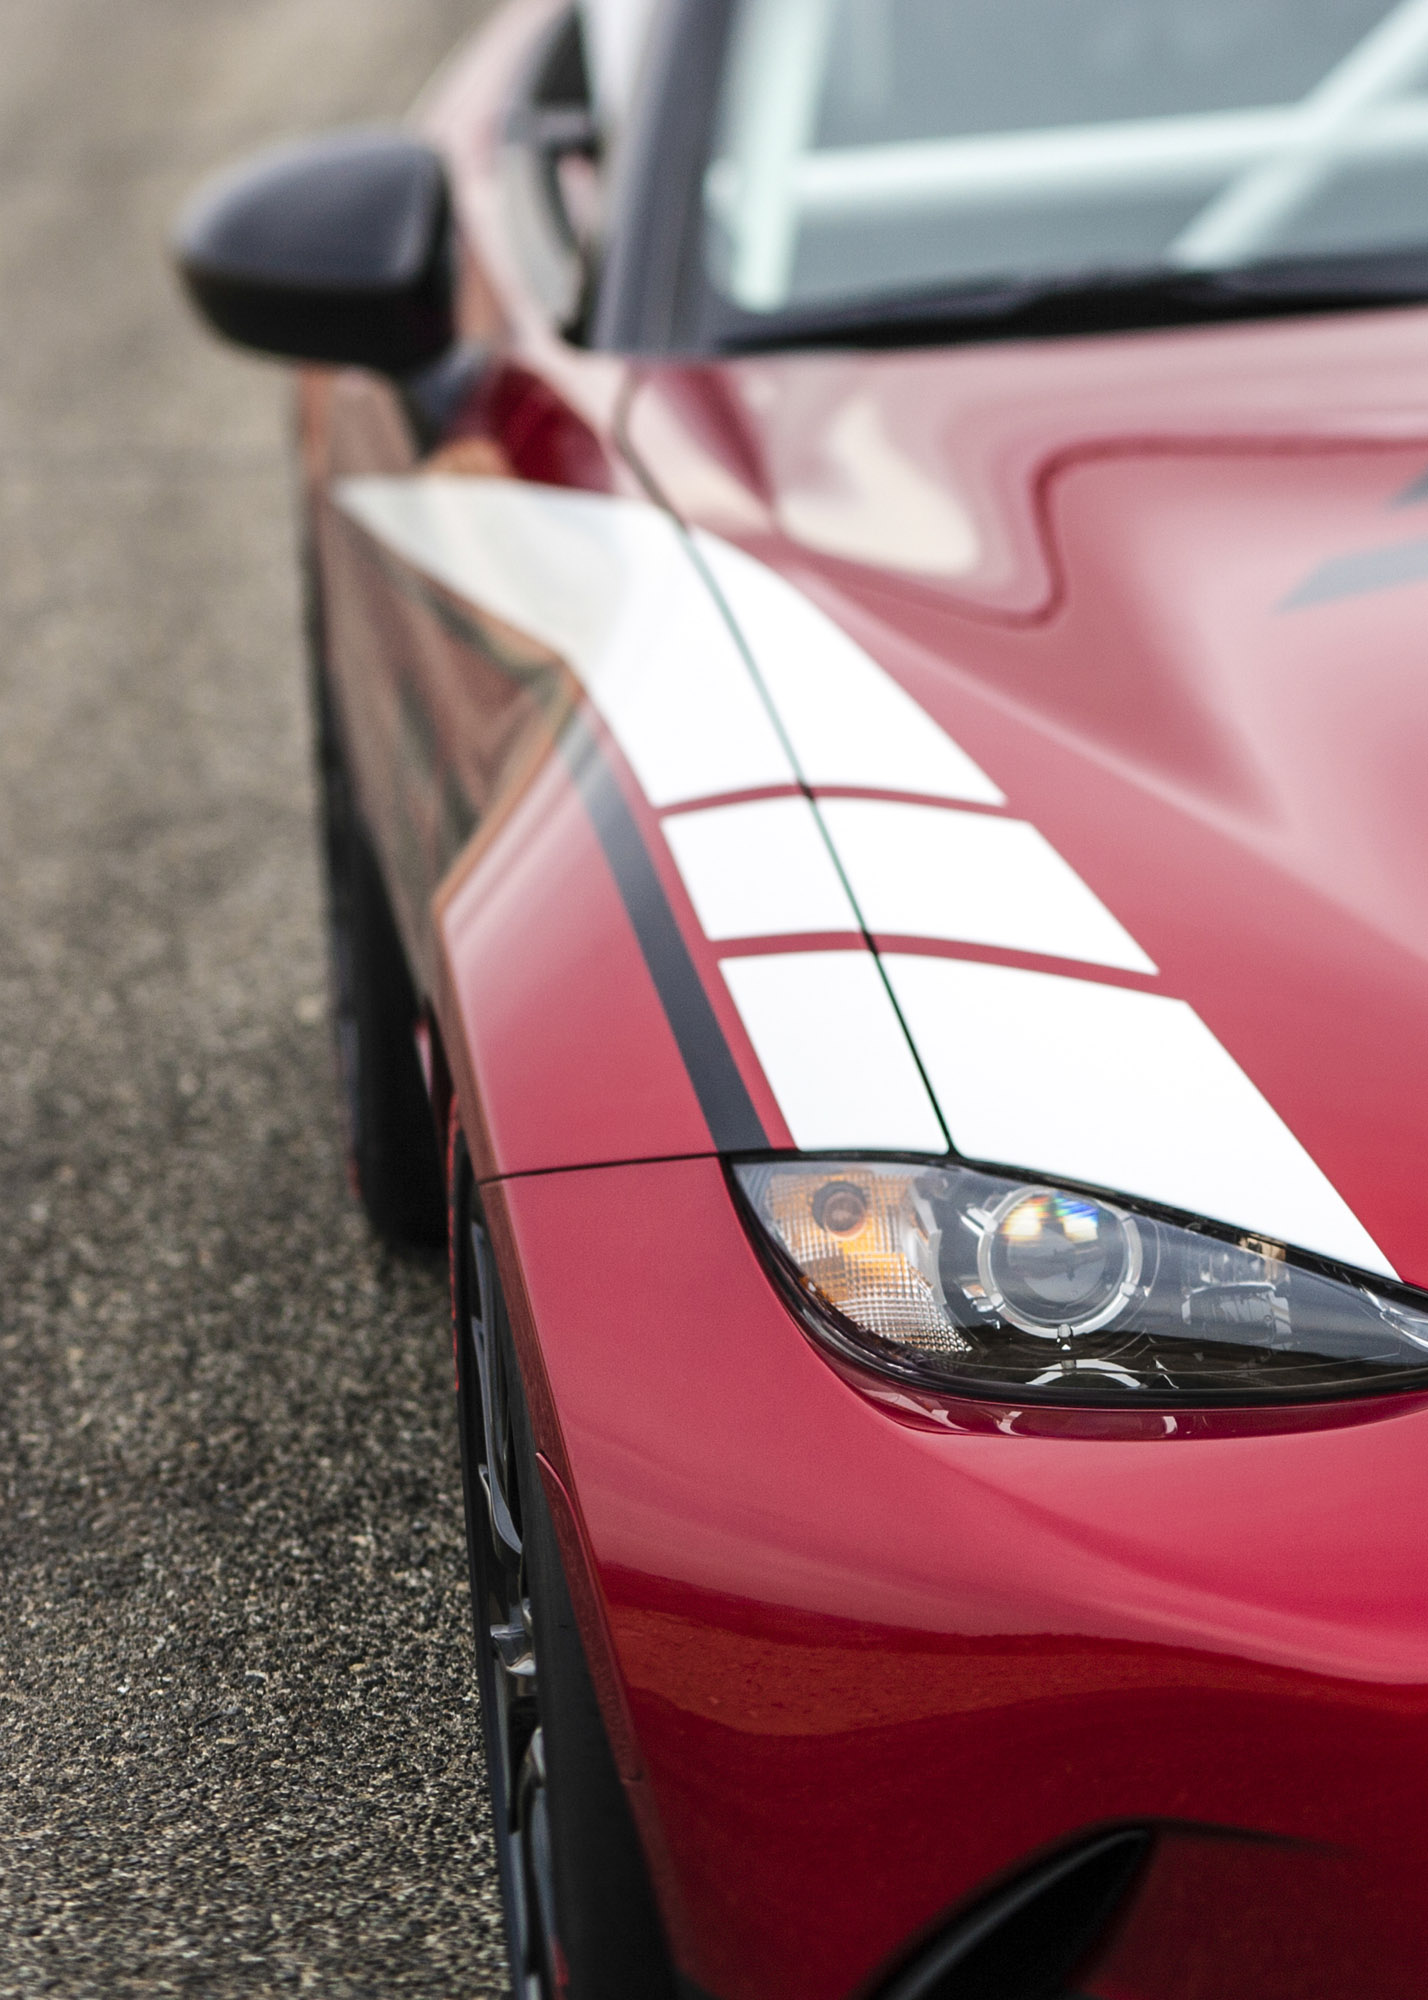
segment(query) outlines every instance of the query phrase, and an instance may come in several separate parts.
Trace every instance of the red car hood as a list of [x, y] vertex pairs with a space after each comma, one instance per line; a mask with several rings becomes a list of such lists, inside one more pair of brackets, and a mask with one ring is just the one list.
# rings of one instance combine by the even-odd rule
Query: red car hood
[[[928, 776], [910, 735], [904, 777], [890, 755], [804, 769], [953, 1141], [962, 1152], [1130, 1191], [1428, 1283], [1428, 1207], [1420, 1188], [1428, 1105], [1428, 806], [1420, 776], [1428, 748], [1424, 615], [1428, 608], [1428, 335], [1419, 314], [962, 355], [761, 362], [654, 377], [635, 400], [633, 448], [687, 521], [798, 751], [798, 706], [821, 671], [841, 690], [835, 631], [933, 718], [983, 781]], [[807, 1030], [813, 967], [775, 998], [777, 948], [764, 938], [762, 967], [724, 966], [779, 1100], [798, 1102], [798, 1059], [780, 1044]], [[831, 1142], [814, 1117], [793, 1115], [794, 1139]]]
[[[1428, 1228], [1420, 1168], [1428, 1116], [1428, 899], [1423, 870], [1428, 699], [1418, 641], [1428, 578], [1428, 332], [1421, 314], [934, 355], [768, 361], [649, 373], [627, 409], [626, 447], [690, 532], [648, 501], [429, 467], [415, 478], [339, 481], [337, 503], [361, 528], [454, 596], [537, 640], [585, 689], [651, 856], [620, 887], [688, 1075], [666, 1085], [648, 1037], [619, 1057], [621, 1093], [547, 1088], [547, 1102], [586, 1105], [595, 1123], [577, 1134], [566, 1117], [499, 1160], [536, 1168], [699, 1149], [689, 1083], [715, 1146], [960, 1155], [1149, 1200], [1370, 1270], [1428, 1284]], [[464, 875], [445, 917], [478, 957], [513, 855], [548, 888], [575, 850], [534, 808]], [[539, 1004], [556, 1011], [533, 1047], [561, 1047], [596, 1000], [552, 965]], [[583, 965], [619, 958], [590, 878], [577, 903]], [[628, 872], [630, 841], [605, 827], [606, 862]], [[651, 894], [668, 900], [658, 945], [646, 921]]]

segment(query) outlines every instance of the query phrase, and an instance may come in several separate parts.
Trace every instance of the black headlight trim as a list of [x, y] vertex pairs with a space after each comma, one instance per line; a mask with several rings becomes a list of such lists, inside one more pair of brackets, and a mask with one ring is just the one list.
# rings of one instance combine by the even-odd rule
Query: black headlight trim
[[1062, 1193], [1234, 1250], [1253, 1248], [1282, 1259], [1286, 1267], [1343, 1288], [1371, 1302], [1428, 1316], [1428, 1293], [1221, 1222], [1088, 1183], [965, 1159], [847, 1149], [820, 1153], [763, 1152], [726, 1157], [724, 1164], [732, 1198], [755, 1252], [796, 1320], [818, 1348], [859, 1376], [899, 1384], [938, 1403], [1074, 1411], [1271, 1411], [1276, 1408], [1331, 1408], [1348, 1403], [1405, 1401], [1428, 1390], [1428, 1349], [1421, 1366], [1383, 1373], [1380, 1378], [1334, 1385], [1164, 1389], [1148, 1386], [1122, 1388], [1107, 1380], [1089, 1394], [1086, 1383], [1033, 1385], [1008, 1377], [959, 1378], [955, 1367], [934, 1367], [903, 1349], [885, 1345], [830, 1304], [778, 1241], [741, 1180], [740, 1169], [761, 1167], [905, 1169], [911, 1172], [961, 1171], [1037, 1191]]

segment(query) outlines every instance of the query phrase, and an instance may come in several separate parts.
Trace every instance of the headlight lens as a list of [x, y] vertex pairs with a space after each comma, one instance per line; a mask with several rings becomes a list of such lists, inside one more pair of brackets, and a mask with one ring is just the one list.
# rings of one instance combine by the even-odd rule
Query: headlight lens
[[1169, 1222], [1089, 1194], [962, 1169], [804, 1160], [738, 1164], [734, 1175], [781, 1271], [805, 1305], [815, 1331], [854, 1360], [952, 1393], [1074, 1402], [1233, 1402], [1320, 1397], [1428, 1383], [1428, 1297], [1289, 1254], [1278, 1244], [1187, 1222]]

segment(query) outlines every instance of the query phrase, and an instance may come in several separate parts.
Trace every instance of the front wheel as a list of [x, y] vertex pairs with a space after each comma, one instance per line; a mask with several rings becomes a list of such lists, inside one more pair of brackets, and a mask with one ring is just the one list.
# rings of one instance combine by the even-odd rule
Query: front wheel
[[445, 1240], [445, 1201], [435, 1126], [415, 1043], [418, 1003], [373, 846], [357, 808], [323, 672], [314, 667], [323, 854], [327, 882], [333, 1013], [351, 1180], [376, 1233], [391, 1243], [437, 1245]]
[[452, 1178], [453, 1304], [457, 1330], [458, 1390], [470, 1573], [487, 1770], [514, 1991], [519, 2000], [675, 2000], [676, 1986], [631, 1812], [610, 1749], [583, 1650], [543, 1489], [509, 1328], [468, 1165], [460, 1154]]

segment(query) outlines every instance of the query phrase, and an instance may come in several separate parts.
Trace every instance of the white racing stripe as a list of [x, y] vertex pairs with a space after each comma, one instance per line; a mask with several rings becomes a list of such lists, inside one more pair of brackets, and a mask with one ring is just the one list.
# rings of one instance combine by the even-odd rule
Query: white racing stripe
[[848, 1149], [944, 1153], [947, 1142], [873, 955], [866, 950], [791, 953], [724, 959], [720, 967], [796, 1146], [805, 1151]]
[[381, 544], [473, 605], [526, 633], [568, 662], [618, 741], [647, 797], [658, 807], [726, 792], [794, 783], [794, 771], [753, 679], [670, 517], [647, 504], [508, 481], [432, 475], [415, 478], [361, 478], [338, 483], [335, 501]]
[[662, 827], [704, 932], [711, 940], [858, 931], [861, 926], [810, 805], [803, 796], [728, 805], [673, 815], [664, 819]]
[[702, 530], [693, 540], [748, 648], [779, 717], [804, 781], [813, 787], [836, 786], [909, 792], [994, 806], [1006, 803], [998, 787], [911, 696], [817, 605], [771, 568]]
[[1085, 1181], [1197, 1213], [1371, 1270], [1394, 1275], [1381, 1251], [1276, 1112], [1188, 1004], [1167, 997], [1018, 969], [907, 954], [889, 954], [883, 963], [958, 1151], [969, 1158]]
[[[957, 1149], [969, 1157], [1120, 1189], [1383, 1273], [1392, 1268], [1301, 1144], [1193, 1010], [1181, 1000], [1048, 974], [905, 953], [885, 958], [896, 1008], [871, 953], [866, 948], [725, 958], [721, 970], [798, 1148], [942, 1152], [946, 1137], [907, 1039], [910, 1032]], [[351, 518], [421, 572], [569, 661], [656, 808], [766, 787], [850, 787], [1001, 806], [999, 789], [911, 697], [809, 599], [769, 568], [705, 533], [694, 537], [700, 557], [757, 666], [762, 692], [680, 529], [647, 504], [500, 480], [426, 476], [341, 482], [334, 496]], [[883, 801], [823, 800], [819, 806], [859, 909], [854, 911], [805, 799], [789, 797], [676, 815], [664, 829], [706, 934], [716, 940], [857, 928], [858, 911], [875, 932], [988, 945], [1153, 974], [1151, 960], [1035, 829], [1021, 822]]]
[[867, 927], [871, 932], [961, 942], [1068, 959], [1153, 975], [1155, 964], [1044, 837], [1026, 822], [947, 809], [875, 800], [824, 799], [819, 809]]

